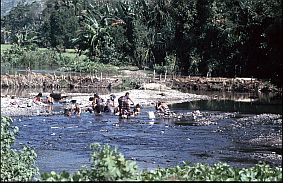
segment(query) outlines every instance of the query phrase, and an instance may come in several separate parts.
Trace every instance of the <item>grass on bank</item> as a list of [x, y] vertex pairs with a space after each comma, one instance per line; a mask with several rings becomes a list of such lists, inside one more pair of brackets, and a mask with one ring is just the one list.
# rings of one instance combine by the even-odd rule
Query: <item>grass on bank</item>
[[[79, 56], [76, 52], [76, 50], [74, 49], [66, 49], [65, 52], [60, 53], [64, 56], [67, 56], [71, 58], [76, 58], [74, 57]], [[1, 44], [1, 52], [3, 52], [7, 50], [12, 48], [13, 44]], [[48, 48], [38, 48], [38, 50], [43, 51], [48, 51]], [[86, 57], [83, 55], [81, 55], [81, 57]]]

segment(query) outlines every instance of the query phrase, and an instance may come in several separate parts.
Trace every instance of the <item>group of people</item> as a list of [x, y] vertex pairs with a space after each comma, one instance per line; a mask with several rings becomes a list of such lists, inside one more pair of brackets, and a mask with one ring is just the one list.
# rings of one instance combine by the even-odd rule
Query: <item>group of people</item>
[[130, 101], [133, 106], [135, 104], [129, 96], [129, 92], [125, 92], [127, 93], [125, 95], [118, 98], [118, 106], [115, 106], [114, 99], [115, 101], [116, 96], [112, 94], [109, 99], [106, 100], [106, 103], [98, 94], [94, 94], [94, 97], [90, 97], [89, 99], [92, 103], [91, 102], [91, 107], [86, 110], [90, 112], [90, 113], [94, 112], [98, 115], [102, 114], [102, 112], [113, 112], [114, 114], [119, 116], [123, 118], [127, 118], [130, 116], [134, 116], [138, 115], [141, 111], [141, 107], [140, 104], [136, 104], [133, 110], [130, 109]]
[[43, 96], [41, 92], [39, 93], [33, 98], [33, 102], [37, 104], [45, 103], [48, 104], [53, 104], [54, 102], [54, 100], [52, 96], [51, 97], [51, 93], [48, 97], [47, 95], [46, 98], [42, 98], [42, 96]]
[[[40, 92], [32, 100], [34, 104], [47, 106], [47, 112], [51, 112], [53, 110], [53, 106], [55, 99], [51, 96], [54, 94], [53, 92], [48, 95], [45, 97], [44, 98], [41, 92]], [[70, 103], [65, 106], [64, 110], [64, 114], [68, 116], [71, 116], [73, 114], [80, 116], [81, 112], [81, 108], [78, 103], [77, 104], [75, 100], [72, 100]]]
[[[103, 113], [112, 113], [123, 118], [127, 118], [130, 116], [135, 116], [139, 115], [141, 111], [141, 107], [139, 103], [135, 105], [133, 101], [130, 97], [128, 92], [126, 92], [125, 95], [119, 97], [118, 100], [118, 106], [115, 106], [115, 102], [114, 101], [116, 98], [115, 94], [111, 94], [109, 98], [105, 101], [96, 93], [95, 92], [94, 96], [89, 98], [90, 103], [91, 101], [91, 106], [86, 109], [87, 112], [94, 113], [97, 115], [101, 115]], [[82, 112], [82, 110], [80, 106], [76, 101], [77, 100], [71, 100], [71, 102], [65, 106], [64, 110], [64, 114], [67, 116], [71, 116], [73, 114], [80, 116]], [[52, 104], [54, 103], [54, 99], [51, 95], [51, 94], [45, 97], [42, 96], [42, 93], [39, 93], [33, 98], [33, 102], [37, 104], [49, 104], [48, 107], [48, 111], [52, 111]], [[165, 102], [158, 101], [155, 106], [156, 111], [157, 113], [161, 113], [165, 115], [170, 115], [171, 112], [168, 106]], [[134, 106], [132, 110], [130, 106]]]
[[51, 94], [45, 97], [44, 98], [41, 92], [37, 94], [33, 99], [33, 103], [37, 104], [38, 105], [47, 105], [48, 109], [48, 112], [52, 111], [53, 109], [54, 98], [51, 95]]
[[77, 100], [71, 100], [70, 104], [67, 104], [64, 109], [64, 114], [67, 116], [71, 116], [73, 114], [79, 116], [80, 116], [82, 111], [80, 106], [79, 105], [76, 101]]
[[[107, 99], [106, 103], [104, 103], [103, 99], [96, 94], [95, 93], [93, 98], [92, 96], [89, 100], [92, 101], [92, 107], [87, 109], [87, 111], [92, 112], [90, 113], [94, 112], [99, 115], [103, 112], [112, 112], [116, 115], [120, 116], [122, 118], [127, 118], [130, 116], [136, 116], [141, 113], [141, 108], [140, 104], [134, 104], [133, 100], [129, 97], [129, 92], [126, 92], [125, 95], [118, 98], [118, 105], [116, 108], [114, 104], [114, 100], [116, 97], [114, 94], [110, 95], [110, 99]], [[166, 116], [166, 115], [170, 115], [172, 112], [169, 108], [167, 104], [164, 102], [158, 101], [155, 106], [156, 110], [156, 112], [160, 114], [161, 113]], [[131, 111], [131, 105], [135, 107]]]

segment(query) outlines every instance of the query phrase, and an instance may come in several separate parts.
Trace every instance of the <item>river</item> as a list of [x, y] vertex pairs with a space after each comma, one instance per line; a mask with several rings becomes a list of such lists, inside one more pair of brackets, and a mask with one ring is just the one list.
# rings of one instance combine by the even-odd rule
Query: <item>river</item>
[[[261, 162], [265, 162], [273, 166], [282, 166], [282, 103], [280, 98], [271, 96], [260, 98], [255, 101], [238, 100], [220, 99], [220, 94], [210, 94], [215, 99], [207, 101], [204, 100], [178, 104], [170, 105], [171, 110], [179, 114], [187, 114], [198, 109], [204, 115], [197, 121], [190, 119], [149, 119], [148, 112], [154, 111], [154, 107], [144, 107], [140, 115], [131, 119], [120, 119], [116, 116], [108, 113], [98, 116], [88, 113], [84, 113], [79, 117], [75, 116], [67, 117], [63, 115], [24, 117], [14, 117], [14, 125], [18, 126], [20, 130], [16, 140], [15, 147], [20, 149], [25, 144], [34, 148], [38, 156], [37, 165], [41, 172], [49, 172], [53, 170], [57, 172], [65, 171], [75, 172], [84, 165], [89, 167], [91, 154], [90, 143], [108, 144], [117, 148], [128, 159], [136, 161], [139, 169], [154, 169], [158, 167], [167, 167], [181, 165], [183, 161], [194, 163], [205, 163], [212, 164], [220, 162], [225, 162], [234, 167], [249, 167]], [[214, 122], [207, 125], [201, 125], [203, 121]], [[55, 109], [60, 110], [59, 104]]]

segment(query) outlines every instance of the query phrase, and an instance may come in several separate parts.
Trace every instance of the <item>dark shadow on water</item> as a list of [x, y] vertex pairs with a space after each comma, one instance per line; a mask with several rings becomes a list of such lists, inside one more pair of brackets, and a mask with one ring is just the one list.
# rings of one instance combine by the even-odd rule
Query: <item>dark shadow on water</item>
[[246, 114], [258, 114], [265, 113], [278, 114], [282, 114], [282, 103], [283, 102], [279, 103], [276, 102], [270, 101], [270, 103], [263, 102], [265, 103], [257, 102], [239, 102], [231, 100], [201, 100], [197, 101], [185, 102], [183, 103], [170, 105], [172, 109], [177, 109], [198, 110], [217, 111], [234, 112], [238, 112]]
[[249, 157], [228, 157], [230, 158], [225, 157], [224, 158], [220, 158], [221, 161], [223, 162], [227, 162], [227, 164], [237, 163], [240, 166], [238, 166], [239, 168], [246, 167], [251, 167], [260, 162], [261, 161], [259, 161], [255, 159], [253, 159]]

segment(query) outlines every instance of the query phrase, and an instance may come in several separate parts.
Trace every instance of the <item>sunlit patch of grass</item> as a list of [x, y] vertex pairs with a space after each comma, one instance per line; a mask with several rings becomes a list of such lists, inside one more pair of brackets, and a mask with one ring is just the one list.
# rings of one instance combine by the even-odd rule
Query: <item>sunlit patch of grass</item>
[[[79, 56], [79, 54], [75, 52], [77, 51], [74, 49], [66, 49], [65, 52], [61, 52], [61, 53], [64, 57], [68, 57], [73, 59], [74, 58], [78, 57], [85, 58], [83, 57], [88, 58], [84, 55]], [[40, 51], [46, 51], [49, 49], [47, 48], [39, 48]]]
[[49, 50], [46, 48], [38, 48], [38, 50], [43, 51]]
[[11, 44], [1, 44], [1, 52], [11, 48], [13, 45]]
[[[62, 55], [67, 57], [74, 58], [80, 55], [75, 52], [70, 52], [66, 51], [68, 52], [63, 52]], [[85, 57], [85, 55], [81, 55], [80, 57]]]

